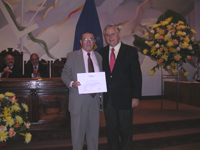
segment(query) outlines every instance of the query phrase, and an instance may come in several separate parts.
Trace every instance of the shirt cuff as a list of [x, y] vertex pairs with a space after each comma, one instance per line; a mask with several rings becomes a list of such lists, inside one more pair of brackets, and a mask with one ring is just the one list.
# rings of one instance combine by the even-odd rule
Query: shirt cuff
[[72, 85], [74, 81], [71, 81], [69, 87], [72, 87], [73, 89]]

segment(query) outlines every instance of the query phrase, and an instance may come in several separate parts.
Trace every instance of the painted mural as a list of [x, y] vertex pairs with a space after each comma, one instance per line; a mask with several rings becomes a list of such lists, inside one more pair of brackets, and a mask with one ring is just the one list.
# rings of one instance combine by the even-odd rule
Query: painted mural
[[[14, 15], [14, 19], [17, 21], [19, 26], [25, 27], [25, 30], [21, 31], [17, 28], [4, 5], [2, 0], [0, 2], [0, 51], [6, 50], [8, 48], [13, 48], [24, 53], [24, 60], [28, 60], [31, 53], [37, 53], [42, 59], [49, 60], [61, 59], [61, 58], [66, 57], [67, 53], [73, 51], [74, 38], [76, 25], [85, 2], [85, 0], [9, 0], [5, 1], [12, 9]], [[117, 24], [121, 30], [121, 41], [132, 46], [134, 39], [133, 35], [144, 36], [145, 34], [145, 28], [154, 24], [159, 16], [169, 9], [171, 9], [179, 13], [185, 17], [192, 28], [196, 30], [197, 34], [195, 35], [196, 40], [200, 40], [200, 23], [198, 15], [200, 12], [199, 8], [200, 4], [199, 0], [95, 0], [97, 10], [102, 31], [106, 25], [106, 24], [111, 23]], [[161, 95], [161, 75], [160, 71], [157, 71], [154, 76], [149, 76], [148, 71], [157, 63], [141, 53], [138, 48], [140, 61], [143, 77], [143, 96], [148, 95]], [[193, 81], [192, 76], [195, 71], [195, 57], [191, 63], [184, 64], [184, 66], [190, 74], [182, 80]], [[33, 42], [28, 34], [31, 32], [34, 38], [44, 40], [47, 46], [49, 54], [45, 51], [44, 47], [40, 44]], [[167, 75], [169, 73], [164, 71]]]

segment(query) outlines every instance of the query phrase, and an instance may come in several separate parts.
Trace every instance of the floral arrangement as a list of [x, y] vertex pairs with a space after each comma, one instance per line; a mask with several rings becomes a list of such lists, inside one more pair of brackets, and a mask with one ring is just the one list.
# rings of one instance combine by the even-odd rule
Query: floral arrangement
[[10, 92], [6, 92], [5, 94], [0, 94], [0, 142], [4, 142], [8, 140], [14, 140], [25, 139], [25, 143], [29, 143], [31, 141], [32, 135], [28, 132], [28, 128], [29, 130], [31, 124], [28, 121], [27, 113], [28, 111], [28, 106], [22, 102], [21, 107], [17, 101], [15, 94]]
[[197, 33], [196, 32], [195, 30], [191, 29], [189, 25], [186, 23], [186, 19], [179, 14], [171, 10], [169, 10], [159, 17], [157, 23], [148, 29], [145, 35], [145, 38], [139, 37], [136, 35], [134, 35], [135, 38], [134, 45], [140, 48], [140, 50], [143, 54], [151, 57], [157, 61], [157, 65], [152, 68], [149, 72], [149, 75], [154, 75], [157, 67], [158, 69], [161, 65], [165, 70], [172, 70], [173, 73], [177, 73], [179, 67], [182, 71], [183, 71], [185, 76], [189, 74], [183, 67], [182, 65], [192, 58], [191, 57], [191, 56], [195, 56], [199, 54], [199, 42], [195, 42], [195, 38], [192, 36]]

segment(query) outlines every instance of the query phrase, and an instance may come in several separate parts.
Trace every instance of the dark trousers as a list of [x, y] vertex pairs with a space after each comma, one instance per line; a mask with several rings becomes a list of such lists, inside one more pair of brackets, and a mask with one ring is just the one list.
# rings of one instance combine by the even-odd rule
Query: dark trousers
[[133, 125], [133, 109], [120, 110], [114, 109], [112, 103], [110, 99], [105, 109], [105, 114], [106, 124], [108, 143], [108, 150], [132, 150], [132, 143]]

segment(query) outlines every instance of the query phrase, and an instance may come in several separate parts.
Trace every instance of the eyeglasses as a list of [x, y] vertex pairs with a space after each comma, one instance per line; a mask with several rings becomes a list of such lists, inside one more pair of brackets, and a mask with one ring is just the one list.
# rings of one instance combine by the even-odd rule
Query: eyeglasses
[[90, 41], [92, 42], [96, 39], [92, 38], [88, 38], [90, 39], [84, 38], [83, 41], [85, 42]]

